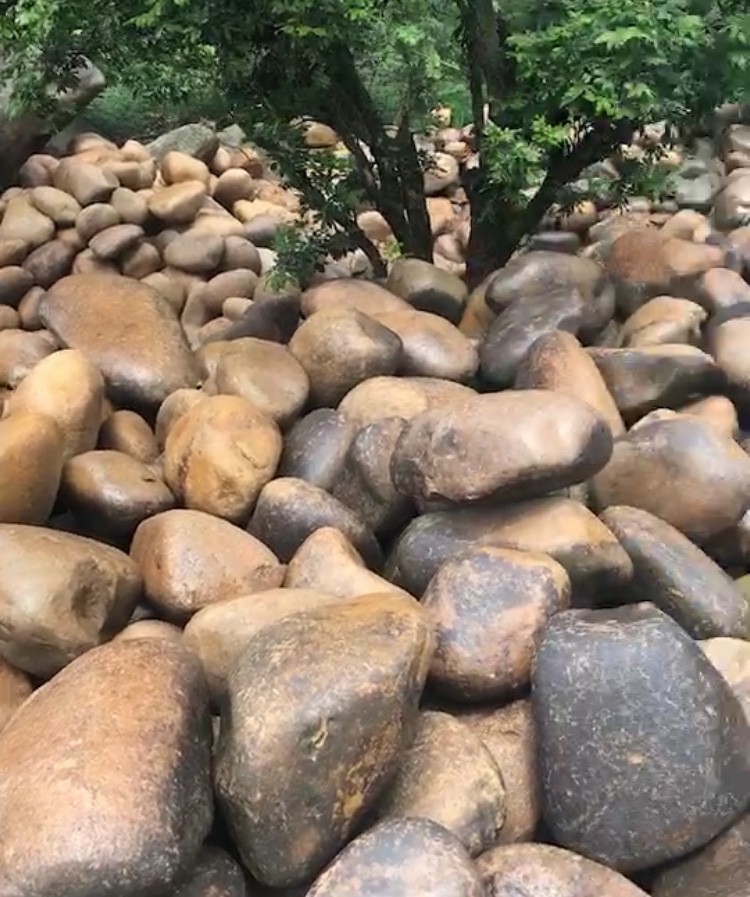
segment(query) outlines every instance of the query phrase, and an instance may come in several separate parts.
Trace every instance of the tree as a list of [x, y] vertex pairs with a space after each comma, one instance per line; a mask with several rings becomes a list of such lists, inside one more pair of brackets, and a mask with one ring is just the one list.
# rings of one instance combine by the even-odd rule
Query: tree
[[[385, 216], [404, 254], [431, 259], [431, 239], [422, 184], [424, 162], [414, 145], [414, 133], [436, 93], [449, 85], [470, 106], [479, 164], [464, 174], [472, 216], [467, 274], [471, 283], [503, 264], [554, 203], [572, 201], [566, 190], [590, 165], [616, 152], [645, 123], [662, 119], [677, 126], [701, 118], [721, 101], [739, 98], [750, 82], [750, 19], [745, 0], [289, 0], [86, 0], [18, 0], [10, 2], [0, 32], [20, 104], [35, 96], [41, 78], [63, 73], [81, 53], [91, 57], [111, 79], [121, 77], [165, 98], [211, 78], [226, 99], [228, 113], [251, 128], [255, 138], [275, 155], [282, 171], [316, 213], [318, 246], [342, 251], [347, 244], [361, 247], [378, 268], [379, 257], [356, 223], [356, 204], [367, 201]], [[333, 126], [351, 154], [348, 161], [329, 153], [312, 156], [302, 149], [299, 131], [288, 122], [307, 115]]]

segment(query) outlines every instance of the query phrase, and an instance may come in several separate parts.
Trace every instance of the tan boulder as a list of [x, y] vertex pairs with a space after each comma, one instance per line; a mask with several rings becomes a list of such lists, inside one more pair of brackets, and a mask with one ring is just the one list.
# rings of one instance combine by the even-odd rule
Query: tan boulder
[[40, 212], [29, 202], [25, 196], [19, 196], [9, 199], [0, 223], [0, 242], [10, 242], [21, 241], [28, 250], [41, 246], [52, 238], [55, 231], [54, 222], [48, 217]]
[[114, 190], [120, 186], [120, 182], [116, 176], [102, 167], [85, 162], [75, 157], [69, 157], [62, 160], [55, 170], [52, 179], [53, 186], [74, 197], [81, 206], [87, 206], [93, 203], [106, 202], [111, 196]]
[[134, 412], [127, 410], [118, 410], [107, 416], [102, 423], [99, 434], [97, 447], [101, 449], [109, 449], [124, 453], [146, 464], [154, 462], [159, 454], [159, 448], [153, 431], [144, 418]]
[[701, 327], [709, 316], [702, 306], [689, 300], [666, 296], [660, 296], [650, 300], [633, 313], [624, 323], [620, 332], [619, 346], [638, 348], [638, 347], [671, 343], [683, 343], [691, 345], [699, 345], [701, 340]]
[[254, 537], [226, 521], [200, 511], [177, 509], [164, 512], [144, 521], [135, 533], [130, 552], [143, 575], [145, 596], [169, 620], [183, 624], [195, 613], [205, 607], [243, 595], [279, 587], [284, 577], [284, 568], [273, 553]]
[[74, 224], [82, 207], [72, 195], [56, 188], [47, 186], [40, 186], [33, 189], [29, 195], [31, 202], [40, 212], [48, 217], [59, 227], [70, 226]]
[[185, 650], [165, 640], [141, 639], [114, 643], [90, 651], [41, 689], [17, 712], [0, 737], [0, 806], [4, 822], [0, 839], [0, 881], [13, 887], [7, 894], [80, 897], [106, 893], [170, 893], [193, 863], [211, 826], [213, 813], [210, 779], [210, 727], [204, 686], [197, 661]]
[[0, 420], [0, 523], [43, 524], [51, 514], [58, 491], [64, 459], [64, 442], [60, 430], [53, 420], [36, 412], [20, 412]]
[[157, 218], [169, 224], [186, 224], [193, 221], [204, 200], [207, 193], [205, 184], [196, 180], [189, 180], [155, 190], [148, 200], [148, 210]]
[[89, 247], [97, 258], [107, 261], [116, 261], [130, 251], [136, 248], [142, 241], [144, 237], [144, 231], [139, 225], [131, 224], [119, 224], [112, 227], [104, 229], [91, 238], [89, 242]]
[[209, 174], [208, 166], [201, 160], [182, 152], [174, 150], [167, 153], [161, 160], [160, 171], [166, 185], [170, 185], [181, 182], [194, 180], [208, 184]]
[[467, 288], [461, 279], [423, 260], [402, 258], [395, 261], [390, 267], [387, 284], [388, 289], [418, 310], [435, 313], [457, 324], [461, 319], [468, 296]]
[[121, 222], [143, 226], [148, 219], [148, 206], [146, 200], [137, 192], [126, 187], [118, 187], [113, 193], [110, 199], [110, 205], [118, 215]]
[[340, 279], [322, 283], [305, 291], [301, 298], [301, 310], [304, 317], [309, 317], [315, 313], [330, 308], [347, 308], [356, 310], [369, 315], [375, 315], [391, 311], [409, 310], [408, 303], [383, 287], [371, 282], [352, 279]]
[[52, 676], [77, 657], [111, 638], [125, 626], [140, 596], [142, 584], [136, 565], [122, 552], [109, 546], [76, 535], [35, 526], [0, 524], [0, 654], [13, 665], [37, 676]]
[[40, 361], [56, 351], [58, 346], [51, 334], [46, 329], [31, 333], [15, 329], [0, 332], [0, 385], [15, 389], [18, 385]]
[[47, 289], [53, 285], [56, 281], [69, 274], [76, 254], [75, 247], [59, 239], [49, 242], [31, 252], [25, 260], [23, 266], [37, 286]]
[[0, 658], [0, 733], [8, 725], [14, 714], [32, 693], [33, 689], [32, 683], [27, 675]]
[[41, 360], [18, 386], [6, 407], [5, 414], [11, 416], [18, 412], [32, 412], [47, 416], [57, 424], [63, 437], [65, 460], [95, 447], [102, 416], [104, 396], [104, 381], [98, 369], [79, 350], [63, 350], [52, 354]]

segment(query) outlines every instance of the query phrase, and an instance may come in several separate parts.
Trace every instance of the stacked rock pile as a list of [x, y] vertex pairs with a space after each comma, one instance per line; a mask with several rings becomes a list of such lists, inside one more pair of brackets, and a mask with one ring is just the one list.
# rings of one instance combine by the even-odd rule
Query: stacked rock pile
[[[750, 882], [750, 630], [750, 463], [745, 436], [750, 390], [750, 128], [729, 129], [721, 162], [685, 156], [681, 171], [717, 175], [708, 207], [661, 210], [639, 201], [622, 213], [571, 215], [470, 293], [449, 265], [400, 258], [383, 283], [341, 275], [335, 266], [306, 290], [274, 291], [268, 282], [274, 227], [299, 213], [296, 201], [251, 148], [197, 150], [198, 156], [78, 136], [68, 157], [32, 156], [0, 210], [0, 897], [242, 897], [273, 894], [318, 897], [571, 897], [599, 893], [619, 897], [739, 897]], [[447, 200], [452, 240], [466, 221], [447, 187]]]

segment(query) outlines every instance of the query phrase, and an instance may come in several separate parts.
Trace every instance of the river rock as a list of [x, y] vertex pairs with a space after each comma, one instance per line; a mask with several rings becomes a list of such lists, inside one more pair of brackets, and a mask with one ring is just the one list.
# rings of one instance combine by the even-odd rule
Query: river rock
[[247, 892], [244, 873], [238, 863], [225, 851], [215, 847], [204, 847], [199, 854], [195, 867], [186, 879], [169, 897], [247, 897]]
[[306, 318], [322, 310], [343, 309], [352, 309], [367, 315], [402, 310], [408, 310], [412, 307], [405, 301], [383, 287], [365, 280], [344, 278], [321, 283], [310, 288], [301, 295], [301, 312]]
[[81, 211], [81, 206], [72, 195], [54, 187], [46, 186], [40, 186], [32, 189], [29, 195], [31, 202], [37, 210], [51, 219], [59, 227], [69, 227], [75, 224], [77, 217]]
[[440, 897], [483, 897], [485, 891], [473, 863], [458, 839], [440, 825], [424, 819], [398, 819], [381, 822], [355, 840], [338, 855], [334, 861], [316, 881], [306, 897], [412, 897], [434, 893], [436, 880], [440, 882]]
[[720, 230], [727, 231], [746, 225], [750, 211], [750, 169], [741, 169], [742, 175], [727, 179], [723, 188], [715, 198], [714, 213], [716, 227]]
[[399, 258], [390, 266], [387, 283], [388, 290], [400, 297], [417, 310], [436, 314], [456, 324], [461, 320], [468, 293], [466, 286], [460, 278], [425, 261], [414, 258]]
[[438, 315], [416, 310], [406, 310], [378, 314], [377, 320], [398, 335], [402, 343], [402, 356], [400, 372], [407, 376], [432, 377], [463, 382], [470, 380], [476, 372], [479, 363], [477, 351], [472, 342], [451, 323]]
[[750, 639], [750, 605], [730, 577], [712, 560], [688, 539], [667, 523], [640, 509], [616, 506], [608, 508], [600, 518], [617, 537], [633, 562], [634, 574], [627, 593], [632, 602], [649, 601], [671, 616], [696, 640], [723, 636]]
[[[716, 667], [728, 683], [739, 702], [748, 721], [750, 724], [750, 641], [744, 639], [721, 637], [707, 639], [699, 643], [712, 664]], [[746, 599], [747, 595], [746, 590], [741, 590]]]
[[125, 626], [140, 596], [142, 585], [140, 573], [133, 562], [121, 551], [80, 536], [33, 526], [0, 524], [0, 620], [1, 627], [0, 653], [9, 663], [36, 676], [49, 677], [83, 653], [110, 639]]
[[[611, 430], [587, 404], [566, 395], [542, 390], [518, 390], [498, 394], [477, 396], [470, 401], [422, 413], [408, 424], [397, 443], [390, 464], [393, 483], [399, 492], [424, 500], [440, 500], [456, 502], [521, 499], [583, 481], [604, 467], [613, 451]], [[503, 444], [503, 453], [498, 453], [494, 447]]]
[[[228, 675], [228, 696], [215, 763], [215, 789], [244, 864], [259, 881], [277, 888], [303, 882], [319, 872], [353, 834], [397, 768], [401, 752], [411, 738], [432, 647], [428, 623], [414, 599], [380, 594], [365, 601], [343, 602], [292, 616], [262, 630], [253, 638]], [[300, 675], [300, 660], [304, 657], [305, 673]]]
[[538, 338], [548, 333], [558, 330], [576, 334], [580, 329], [585, 300], [576, 288], [557, 288], [549, 293], [518, 299], [502, 311], [491, 325], [480, 351], [480, 369], [482, 380], [494, 390], [507, 388], [513, 384], [519, 366], [530, 348]]
[[592, 596], [616, 593], [628, 583], [632, 575], [632, 562], [614, 535], [585, 507], [573, 499], [557, 497], [534, 500], [498, 508], [477, 507], [427, 513], [411, 521], [394, 547], [386, 566], [386, 576], [414, 595], [422, 595], [441, 565], [465, 551], [485, 544], [518, 550], [539, 552], [550, 555], [567, 570], [572, 586], [572, 603], [584, 602]]
[[65, 350], [54, 353], [43, 359], [35, 366], [18, 386], [6, 406], [5, 414], [10, 415], [20, 411], [33, 412], [47, 416], [57, 424], [63, 437], [65, 460], [95, 447], [102, 416], [105, 386], [102, 376], [97, 367], [79, 350]]
[[[59, 487], [64, 458], [64, 443], [59, 427], [49, 418], [34, 412], [20, 412], [0, 421], [0, 483], [5, 485], [0, 491], [0, 523], [43, 524], [52, 512]], [[6, 486], [11, 483], [15, 486], [11, 490]]]
[[68, 461], [63, 470], [61, 485], [61, 495], [67, 507], [81, 527], [92, 536], [103, 536], [117, 541], [129, 539], [141, 521], [175, 507], [175, 498], [153, 467], [121, 452], [109, 450], [95, 450], [80, 454]]
[[327, 491], [332, 489], [337, 479], [356, 431], [355, 426], [341, 413], [332, 409], [316, 409], [297, 421], [285, 436], [283, 450], [278, 472], [282, 477], [296, 477]]
[[625, 348], [638, 348], [666, 344], [683, 343], [697, 346], [701, 340], [701, 327], [708, 315], [704, 308], [696, 302], [669, 296], [660, 296], [648, 301], [625, 321], [620, 332], [619, 345]]
[[442, 694], [457, 701], [489, 701], [505, 699], [528, 685], [537, 645], [544, 627], [553, 614], [568, 607], [570, 602], [570, 581], [565, 569], [548, 555], [486, 546], [471, 550], [445, 563], [431, 580], [422, 598], [422, 604], [433, 624], [436, 637], [436, 647], [429, 675], [431, 685]]
[[[171, 393], [180, 388], [198, 385], [198, 369], [177, 319], [166, 301], [154, 290], [136, 281], [115, 275], [99, 274], [78, 274], [64, 278], [47, 291], [41, 302], [40, 315], [45, 325], [64, 346], [81, 351], [103, 374], [113, 401], [122, 406], [153, 411]], [[100, 326], [103, 319], [107, 321], [107, 328]]]
[[610, 392], [593, 360], [573, 335], [562, 331], [553, 331], [538, 338], [528, 351], [518, 367], [514, 385], [517, 390], [549, 390], [562, 393], [585, 402], [607, 422], [614, 437], [621, 435], [625, 429], [620, 413]]
[[18, 385], [40, 361], [58, 349], [55, 339], [46, 329], [35, 332], [27, 332], [18, 329], [0, 330], [0, 385], [14, 390]]
[[505, 820], [496, 840], [496, 844], [508, 844], [532, 840], [541, 815], [541, 794], [536, 759], [537, 750], [535, 726], [530, 699], [516, 701], [501, 707], [453, 707], [448, 711], [480, 737], [494, 758], [503, 778], [506, 792], [506, 813]]
[[474, 391], [463, 385], [452, 381], [433, 378], [401, 377], [374, 377], [355, 386], [340, 402], [338, 410], [348, 418], [357, 429], [385, 418], [400, 418], [410, 420], [422, 412], [464, 402], [476, 395]]
[[89, 897], [107, 892], [122, 894], [171, 893], [171, 889], [192, 866], [212, 822], [212, 797], [210, 787], [210, 730], [205, 693], [198, 663], [184, 650], [164, 640], [145, 639], [113, 643], [86, 653], [41, 689], [18, 711], [0, 736], [0, 805], [4, 822], [0, 839], [0, 879], [8, 897], [33, 894], [37, 897]]
[[373, 319], [355, 310], [332, 309], [316, 312], [296, 331], [289, 344], [289, 350], [305, 370], [310, 380], [310, 398], [317, 405], [334, 406], [356, 385], [369, 378], [395, 373], [401, 364], [402, 342], [395, 333]]
[[226, 694], [228, 675], [251, 639], [264, 628], [286, 617], [342, 601], [338, 596], [308, 589], [278, 588], [239, 596], [211, 604], [196, 613], [188, 622], [184, 631], [184, 642], [200, 659], [214, 704], [220, 706]]
[[0, 268], [0, 305], [17, 308], [24, 295], [31, 289], [35, 282], [34, 275], [24, 267], [8, 265]]
[[679, 413], [695, 417], [706, 425], [714, 428], [716, 432], [729, 439], [738, 439], [740, 431], [737, 411], [731, 400], [722, 395], [713, 395], [705, 398], [696, 400], [678, 409]]
[[646, 897], [646, 892], [637, 887], [622, 875], [615, 871], [575, 853], [553, 845], [533, 843], [493, 847], [477, 859], [476, 866], [483, 880], [486, 892], [494, 897], [517, 897], [520, 893], [525, 897], [586, 897], [597, 894], [605, 894], [609, 897]]
[[96, 203], [106, 202], [120, 183], [117, 177], [103, 167], [86, 162], [72, 156], [60, 161], [53, 174], [52, 183], [54, 187], [74, 197], [81, 206], [87, 206]]
[[382, 567], [382, 556], [380, 548], [373, 534], [355, 513], [323, 489], [297, 478], [276, 478], [266, 485], [259, 495], [253, 515], [248, 526], [248, 531], [270, 547], [281, 561], [285, 563], [289, 561], [303, 542], [315, 531], [324, 527], [331, 527], [340, 531], [352, 544], [370, 567]]
[[[728, 381], [730, 395], [745, 408], [750, 407], [750, 365], [747, 357], [750, 344], [750, 305], [743, 304], [728, 308], [725, 317], [717, 314], [710, 323], [707, 338], [708, 347]], [[738, 316], [732, 316], [736, 310]]]
[[24, 262], [24, 270], [30, 275], [37, 286], [44, 289], [48, 289], [58, 280], [70, 273], [76, 253], [75, 247], [67, 244], [61, 238], [50, 242], [34, 250], [29, 254]]
[[145, 596], [165, 618], [182, 624], [199, 610], [214, 603], [280, 586], [285, 572], [273, 553], [252, 536], [227, 521], [196, 510], [172, 509], [147, 519], [136, 530], [129, 553], [143, 573]]
[[189, 180], [155, 190], [148, 199], [148, 209], [152, 215], [169, 225], [183, 225], [192, 222], [203, 203], [207, 193], [207, 188], [201, 181]]
[[593, 480], [593, 498], [599, 508], [625, 504], [647, 511], [671, 525], [699, 545], [735, 525], [750, 507], [750, 458], [734, 441], [723, 437], [699, 421], [683, 415], [673, 417], [640, 425], [615, 443], [611, 461]]
[[344, 598], [387, 592], [403, 592], [397, 586], [369, 570], [354, 547], [340, 531], [329, 527], [323, 527], [313, 532], [301, 545], [289, 563], [284, 583], [285, 587], [317, 590]]
[[[707, 843], [744, 811], [750, 798], [750, 759], [747, 748], [750, 731], [730, 688], [691, 638], [675, 622], [650, 604], [638, 604], [613, 610], [564, 612], [551, 619], [539, 647], [533, 685], [534, 712], [539, 727], [540, 765], [544, 799], [544, 817], [557, 843], [623, 872], [644, 869], [681, 856]], [[600, 722], [591, 727], [592, 713]]]
[[146, 464], [150, 464], [156, 460], [159, 454], [159, 448], [153, 431], [147, 422], [137, 413], [127, 410], [119, 410], [114, 412], [106, 417], [101, 426], [99, 433], [98, 448], [122, 452]]
[[248, 400], [280, 425], [286, 425], [296, 418], [307, 400], [311, 383], [303, 367], [286, 347], [265, 340], [248, 337], [227, 343], [220, 355], [214, 376], [215, 388], [219, 394], [237, 395]]
[[420, 714], [414, 739], [403, 753], [395, 775], [378, 804], [379, 819], [406, 818], [428, 819], [441, 825], [457, 837], [472, 856], [476, 856], [495, 843], [505, 819], [505, 790], [501, 772], [483, 741], [461, 722], [445, 713], [427, 711]]
[[55, 226], [52, 220], [40, 212], [23, 196], [16, 196], [8, 201], [0, 225], [0, 241], [21, 241], [26, 248], [27, 252], [44, 244], [53, 238], [55, 231]]
[[282, 448], [282, 439], [276, 424], [246, 399], [233, 396], [214, 396], [194, 404], [174, 422], [166, 438], [164, 453], [164, 472], [167, 485], [187, 508], [206, 512], [239, 523], [245, 523], [249, 518], [258, 495], [276, 471]]
[[750, 814], [745, 814], [741, 819], [704, 848], [687, 858], [679, 861], [657, 875], [652, 888], [653, 897], [745, 897], [750, 879]]

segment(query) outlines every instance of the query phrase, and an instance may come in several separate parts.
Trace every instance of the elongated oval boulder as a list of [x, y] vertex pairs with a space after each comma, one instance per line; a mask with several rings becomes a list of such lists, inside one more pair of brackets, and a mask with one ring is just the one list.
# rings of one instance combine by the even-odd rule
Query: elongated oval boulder
[[273, 553], [252, 536], [227, 521], [199, 511], [180, 509], [172, 509], [156, 515], [141, 523], [134, 535], [129, 553], [142, 572], [146, 597], [167, 619], [182, 623], [204, 607], [242, 595], [273, 588], [280, 585], [284, 575], [284, 568]]
[[5, 728], [19, 708], [32, 693], [33, 687], [30, 678], [24, 673], [5, 661], [0, 659], [0, 733]]
[[440, 825], [425, 819], [400, 819], [381, 822], [352, 842], [316, 881], [306, 897], [413, 897], [434, 893], [438, 881], [440, 897], [484, 897], [485, 893], [481, 880], [469, 856], [458, 839]]
[[525, 897], [585, 897], [601, 894], [607, 897], [646, 897], [646, 893], [617, 872], [573, 852], [552, 845], [535, 843], [499, 846], [489, 850], [477, 859], [477, 868], [483, 880], [486, 891], [494, 897], [517, 897], [521, 894]]
[[142, 584], [141, 577], [134, 563], [122, 552], [109, 546], [73, 534], [32, 526], [0, 524], [0, 654], [18, 668], [39, 676], [50, 676], [83, 653], [110, 639], [125, 626], [140, 596]]
[[465, 508], [424, 514], [410, 523], [393, 549], [385, 569], [388, 577], [414, 595], [422, 595], [431, 579], [443, 563], [467, 550], [483, 545], [489, 545], [548, 554], [564, 566], [571, 580], [573, 605], [588, 598], [615, 593], [629, 582], [633, 569], [630, 559], [612, 532], [586, 507], [569, 498], [545, 498], [498, 508]]
[[479, 396], [467, 402], [423, 413], [409, 423], [397, 443], [391, 461], [391, 477], [399, 492], [424, 500], [473, 501], [485, 499], [517, 500], [540, 494], [585, 480], [604, 467], [612, 451], [612, 436], [609, 427], [589, 406], [572, 397], [544, 390], [522, 390]]
[[499, 700], [528, 685], [537, 644], [548, 619], [555, 613], [568, 607], [570, 600], [570, 581], [565, 569], [548, 555], [487, 546], [473, 549], [443, 565], [432, 579], [421, 601], [434, 626], [436, 637], [436, 649], [430, 670], [430, 683], [449, 698], [467, 701]]
[[210, 727], [204, 686], [197, 661], [179, 646], [164, 640], [142, 639], [113, 643], [89, 652], [36, 692], [15, 715], [0, 737], [0, 805], [3, 821], [0, 837], [0, 880], [8, 897], [59, 897], [93, 897], [108, 892], [129, 897], [168, 892], [193, 865], [213, 819], [210, 779]]
[[277, 887], [303, 883], [318, 872], [350, 838], [395, 771], [401, 752], [411, 737], [432, 648], [430, 631], [424, 614], [413, 599], [390, 595], [374, 595], [370, 599], [336, 604], [292, 616], [262, 630], [252, 639], [230, 673], [215, 767], [216, 792], [244, 864], [261, 883]]
[[301, 308], [303, 315], [307, 317], [324, 310], [352, 309], [367, 314], [411, 309], [408, 303], [380, 285], [365, 280], [344, 278], [318, 284], [302, 293]]
[[672, 620], [649, 603], [609, 610], [564, 612], [551, 619], [539, 646], [533, 684], [533, 704], [537, 723], [545, 819], [557, 843], [620, 871], [636, 871], [682, 856], [710, 841], [745, 810], [750, 799], [750, 731], [735, 696], [695, 642]]
[[472, 856], [476, 856], [494, 843], [503, 825], [505, 814], [505, 790], [500, 770], [482, 740], [460, 721], [444, 713], [428, 711], [420, 715], [415, 738], [403, 753], [397, 772], [378, 805], [378, 818], [425, 818], [440, 824], [457, 837]]
[[286, 434], [278, 472], [280, 476], [298, 478], [325, 490], [331, 490], [337, 480], [356, 430], [354, 424], [338, 411], [331, 409], [317, 409], [302, 417]]
[[0, 523], [44, 524], [52, 511], [59, 488], [64, 459], [64, 440], [59, 427], [47, 416], [34, 412], [19, 411], [12, 416], [0, 420]]
[[750, 639], [750, 604], [731, 578], [708, 556], [672, 526], [643, 510], [621, 506], [607, 508], [600, 518], [617, 537], [633, 561], [634, 574], [627, 592], [630, 601], [650, 601], [674, 619], [696, 640], [721, 636]]
[[699, 544], [734, 526], [750, 507], [750, 457], [732, 440], [722, 436], [699, 421], [681, 414], [640, 425], [615, 442], [611, 460], [593, 479], [593, 501], [601, 509], [614, 505], [625, 505], [642, 509], [665, 521]]
[[165, 398], [177, 389], [197, 386], [199, 378], [198, 368], [172, 307], [155, 290], [140, 282], [116, 275], [91, 273], [71, 275], [59, 281], [47, 291], [40, 304], [40, 316], [45, 325], [64, 346], [79, 350], [100, 369], [106, 380], [111, 398], [119, 406], [153, 412]]

